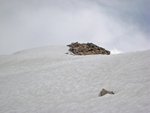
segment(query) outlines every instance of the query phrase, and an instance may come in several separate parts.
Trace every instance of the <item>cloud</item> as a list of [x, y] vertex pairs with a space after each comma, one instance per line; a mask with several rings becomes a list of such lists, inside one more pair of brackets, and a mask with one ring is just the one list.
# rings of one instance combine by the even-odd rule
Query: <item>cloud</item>
[[69, 43], [74, 41], [85, 42], [92, 42], [111, 50], [116, 49], [114, 50], [125, 52], [149, 49], [150, 47], [149, 31], [150, 31], [149, 23], [150, 16], [148, 12], [149, 8], [148, 6], [149, 0], [135, 0], [131, 1], [127, 0], [125, 1], [113, 0], [109, 1], [103, 0], [41, 0], [12, 0], [14, 1], [6, 0], [0, 0], [0, 14], [2, 15], [0, 19], [0, 54], [11, 53], [23, 49], [42, 46], [49, 45], [65, 45]]

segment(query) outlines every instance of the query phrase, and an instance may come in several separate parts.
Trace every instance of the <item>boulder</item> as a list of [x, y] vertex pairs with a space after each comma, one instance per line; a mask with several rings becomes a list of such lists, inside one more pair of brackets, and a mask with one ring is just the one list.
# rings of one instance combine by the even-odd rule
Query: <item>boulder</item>
[[82, 43], [74, 42], [76, 43], [72, 43], [66, 46], [70, 47], [69, 50], [69, 51], [75, 55], [90, 55], [97, 54], [110, 55], [110, 51], [107, 50], [92, 43]]
[[114, 94], [114, 92], [113, 91], [109, 91], [105, 89], [102, 89], [99, 94], [99, 96], [103, 96], [107, 94]]

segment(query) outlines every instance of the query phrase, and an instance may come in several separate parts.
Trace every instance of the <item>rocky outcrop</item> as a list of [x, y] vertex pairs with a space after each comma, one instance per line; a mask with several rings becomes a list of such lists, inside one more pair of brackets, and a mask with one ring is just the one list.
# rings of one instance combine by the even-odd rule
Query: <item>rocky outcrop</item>
[[97, 54], [110, 55], [110, 51], [106, 50], [103, 48], [96, 45], [92, 43], [82, 43], [74, 42], [76, 43], [72, 43], [66, 46], [70, 47], [69, 50], [70, 52], [76, 55], [90, 55]]

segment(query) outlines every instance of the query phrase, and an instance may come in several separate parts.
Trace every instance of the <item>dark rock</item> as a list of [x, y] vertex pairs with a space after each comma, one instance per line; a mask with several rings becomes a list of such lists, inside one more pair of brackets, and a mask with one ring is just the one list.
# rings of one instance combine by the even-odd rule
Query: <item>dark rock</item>
[[106, 50], [103, 48], [96, 45], [92, 43], [82, 43], [74, 42], [76, 43], [72, 43], [66, 46], [70, 47], [69, 50], [70, 52], [76, 55], [90, 55], [97, 54], [110, 55], [110, 51]]
[[107, 94], [114, 94], [114, 92], [113, 91], [109, 91], [104, 89], [102, 89], [99, 94], [99, 96], [103, 96]]

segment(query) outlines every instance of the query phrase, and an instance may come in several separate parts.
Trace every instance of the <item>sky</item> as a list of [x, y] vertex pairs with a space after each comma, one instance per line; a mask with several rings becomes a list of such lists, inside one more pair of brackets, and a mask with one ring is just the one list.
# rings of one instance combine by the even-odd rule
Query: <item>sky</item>
[[10, 54], [20, 50], [38, 47], [53, 45], [65, 45], [69, 44], [73, 42], [79, 42], [83, 43], [90, 42], [94, 43], [109, 50], [116, 52], [125, 52], [138, 51], [150, 49], [150, 12], [149, 14], [150, 6], [150, 0], [0, 0], [0, 54]]

